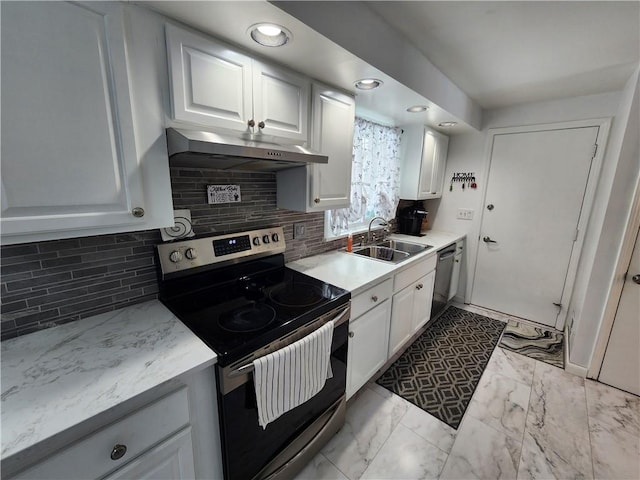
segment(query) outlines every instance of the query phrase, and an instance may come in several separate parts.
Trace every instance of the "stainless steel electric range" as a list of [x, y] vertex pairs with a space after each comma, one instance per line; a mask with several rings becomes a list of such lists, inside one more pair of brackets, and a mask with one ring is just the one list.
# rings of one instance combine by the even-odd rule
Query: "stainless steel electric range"
[[[183, 240], [157, 245], [159, 272], [160, 300], [201, 339], [217, 353], [216, 378], [218, 389], [218, 403], [225, 479], [243, 480], [254, 479], [288, 479], [294, 476], [344, 423], [348, 325], [351, 293], [288, 268], [284, 264], [285, 241], [282, 226], [226, 235]], [[286, 413], [263, 429], [259, 426], [252, 372], [254, 359], [280, 349], [306, 336], [331, 320], [335, 320], [330, 361], [333, 374], [320, 392], [305, 403]]]

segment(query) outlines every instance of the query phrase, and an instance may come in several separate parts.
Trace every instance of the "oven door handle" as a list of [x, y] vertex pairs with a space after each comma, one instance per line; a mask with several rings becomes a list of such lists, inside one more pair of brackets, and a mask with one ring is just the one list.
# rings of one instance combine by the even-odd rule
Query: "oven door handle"
[[[348, 321], [350, 316], [350, 304], [337, 315], [332, 319], [334, 322], [334, 329], [346, 321]], [[253, 362], [252, 362], [239, 367], [228, 374], [228, 377], [234, 377], [244, 375], [254, 370]], [[327, 320], [323, 325], [327, 323], [331, 320]], [[322, 325], [318, 326], [319, 329]]]

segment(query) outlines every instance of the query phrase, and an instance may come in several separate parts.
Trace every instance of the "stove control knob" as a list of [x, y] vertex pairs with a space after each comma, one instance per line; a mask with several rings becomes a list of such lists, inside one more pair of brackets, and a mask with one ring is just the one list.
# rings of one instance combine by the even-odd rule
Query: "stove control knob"
[[273, 242], [277, 242], [279, 241], [279, 237], [277, 233], [273, 233], [271, 237], [273, 241]]
[[270, 241], [269, 235], [264, 235], [262, 239], [263, 243], [267, 244], [271, 242]]
[[171, 252], [169, 256], [170, 261], [174, 263], [176, 263], [180, 262], [183, 258], [183, 257], [182, 253], [176, 250], [172, 252]]
[[261, 244], [260, 238], [257, 236], [255, 237], [254, 237], [252, 241], [253, 245], [258, 246]]
[[193, 248], [188, 248], [185, 253], [185, 255], [189, 260], [193, 260], [197, 258], [197, 253], [195, 249]]

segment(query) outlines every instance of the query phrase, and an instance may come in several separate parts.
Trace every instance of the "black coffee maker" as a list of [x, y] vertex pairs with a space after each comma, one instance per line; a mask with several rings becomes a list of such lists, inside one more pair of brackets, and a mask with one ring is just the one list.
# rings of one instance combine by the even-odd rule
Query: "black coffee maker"
[[402, 208], [399, 213], [398, 218], [398, 233], [416, 236], [422, 236], [421, 229], [423, 220], [428, 214], [428, 212], [422, 209], [421, 201], [417, 201], [411, 206]]

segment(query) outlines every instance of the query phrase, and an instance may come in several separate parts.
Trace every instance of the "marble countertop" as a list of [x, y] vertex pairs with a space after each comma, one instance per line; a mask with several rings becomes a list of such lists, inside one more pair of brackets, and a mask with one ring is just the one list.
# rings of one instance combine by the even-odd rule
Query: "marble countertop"
[[154, 300], [2, 342], [1, 347], [1, 417], [2, 461], [30, 447], [176, 377], [216, 363], [216, 354], [199, 339], [158, 301]]
[[388, 238], [428, 245], [433, 247], [413, 257], [409, 260], [398, 264], [394, 264], [376, 260], [346, 252], [344, 250], [334, 251], [301, 259], [288, 263], [287, 266], [318, 279], [332, 284], [350, 291], [353, 297], [363, 291], [409, 266], [415, 261], [435, 254], [438, 250], [454, 243], [466, 235], [440, 231], [427, 231], [423, 237], [418, 237], [399, 234], [392, 235]]

